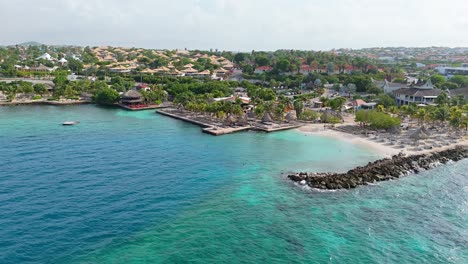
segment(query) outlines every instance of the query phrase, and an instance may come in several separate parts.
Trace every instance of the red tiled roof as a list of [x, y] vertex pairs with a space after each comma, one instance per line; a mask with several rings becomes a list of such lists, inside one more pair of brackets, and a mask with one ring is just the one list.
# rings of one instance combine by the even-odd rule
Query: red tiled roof
[[317, 67], [308, 65], [302, 65], [301, 68], [301, 70], [306, 71], [310, 71], [317, 70]]
[[261, 67], [257, 67], [256, 70], [263, 71], [271, 71], [273, 68], [270, 66], [259, 66]]
[[364, 104], [366, 104], [366, 102], [361, 99], [356, 99], [353, 103], [354, 106], [360, 106]]

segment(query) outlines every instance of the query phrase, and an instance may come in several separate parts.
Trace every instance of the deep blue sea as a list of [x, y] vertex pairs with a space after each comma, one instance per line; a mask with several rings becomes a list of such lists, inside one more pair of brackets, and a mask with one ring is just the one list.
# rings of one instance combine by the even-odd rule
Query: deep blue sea
[[[80, 106], [32, 106], [0, 107], [0, 263], [294, 263], [468, 263], [468, 160], [440, 167], [433, 170], [372, 186], [365, 186], [349, 191], [324, 192], [304, 190], [286, 180], [285, 173], [292, 171], [344, 171], [380, 157], [364, 147], [324, 137], [305, 135], [295, 130], [270, 134], [247, 132], [217, 137], [203, 134], [199, 127], [156, 114], [152, 111], [132, 112], [116, 109], [84, 105]], [[80, 125], [65, 127], [60, 124], [67, 120], [80, 120]]]

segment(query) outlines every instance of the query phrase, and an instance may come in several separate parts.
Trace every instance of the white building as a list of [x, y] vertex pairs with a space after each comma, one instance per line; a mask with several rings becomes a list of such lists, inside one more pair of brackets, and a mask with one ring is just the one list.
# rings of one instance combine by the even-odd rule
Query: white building
[[56, 60], [50, 55], [51, 54], [45, 53], [44, 54], [37, 58], [35, 59], [37, 60], [42, 59], [50, 61]]
[[457, 75], [468, 75], [468, 67], [454, 67], [440, 66], [435, 68], [438, 70], [440, 74], [448, 76]]
[[418, 87], [403, 88], [393, 91], [396, 99], [397, 105], [407, 105], [412, 103], [419, 104], [426, 104], [426, 105], [434, 103], [436, 98], [441, 94], [442, 90], [436, 89], [435, 90], [430, 79], [423, 85]]

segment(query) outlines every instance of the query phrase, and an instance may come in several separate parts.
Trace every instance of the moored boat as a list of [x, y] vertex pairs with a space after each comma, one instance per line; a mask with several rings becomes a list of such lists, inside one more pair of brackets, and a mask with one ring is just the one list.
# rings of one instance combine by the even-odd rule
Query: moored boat
[[61, 125], [68, 126], [74, 125], [79, 123], [79, 121], [66, 121]]

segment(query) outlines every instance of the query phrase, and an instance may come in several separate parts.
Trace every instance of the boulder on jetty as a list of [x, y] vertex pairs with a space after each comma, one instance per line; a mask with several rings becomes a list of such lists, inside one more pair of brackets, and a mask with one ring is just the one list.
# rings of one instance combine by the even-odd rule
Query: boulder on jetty
[[422, 170], [426, 170], [434, 168], [438, 164], [444, 164], [450, 161], [458, 161], [468, 157], [468, 147], [455, 147], [455, 148], [427, 154], [422, 154], [407, 156], [401, 153], [390, 158], [381, 159], [373, 162], [370, 162], [365, 166], [352, 169], [345, 173], [308, 173], [304, 172], [288, 175], [288, 178], [295, 182], [302, 183], [305, 181], [307, 185], [313, 188], [334, 190], [332, 189], [348, 189], [355, 188], [359, 185], [365, 185], [372, 183], [394, 179], [412, 173], [417, 173]]

